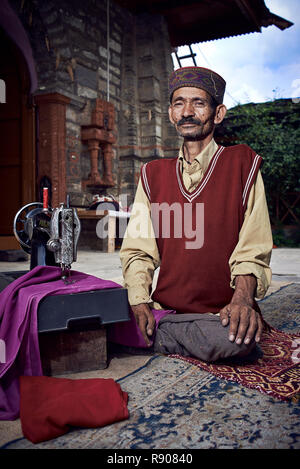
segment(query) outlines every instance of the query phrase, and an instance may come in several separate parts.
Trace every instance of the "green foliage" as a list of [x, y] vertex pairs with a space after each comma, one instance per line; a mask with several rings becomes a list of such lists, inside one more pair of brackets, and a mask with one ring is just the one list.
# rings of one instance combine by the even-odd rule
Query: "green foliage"
[[[300, 104], [294, 103], [290, 100], [281, 99], [265, 103], [240, 105], [230, 109], [224, 122], [217, 130], [216, 139], [226, 145], [231, 144], [246, 143], [262, 156], [264, 162], [261, 169], [265, 185], [271, 218], [274, 222], [276, 218], [275, 200], [277, 196], [284, 197], [291, 192], [300, 191]], [[300, 209], [296, 207], [295, 212], [300, 213]]]
[[273, 229], [273, 242], [276, 247], [298, 247], [300, 246], [299, 233], [299, 231], [297, 235], [294, 239], [292, 238], [288, 238], [285, 233], [282, 227], [280, 227], [280, 226]]

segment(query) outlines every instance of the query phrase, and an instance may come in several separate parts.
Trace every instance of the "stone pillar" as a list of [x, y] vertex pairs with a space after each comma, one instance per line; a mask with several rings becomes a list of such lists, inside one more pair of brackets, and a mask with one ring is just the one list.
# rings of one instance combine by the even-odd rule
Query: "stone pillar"
[[57, 207], [61, 202], [65, 202], [66, 198], [66, 106], [70, 103], [70, 99], [63, 95], [58, 93], [49, 93], [35, 96], [35, 100], [38, 110], [38, 137], [37, 172], [37, 182], [39, 187], [42, 178], [46, 177], [50, 179], [52, 196], [50, 202], [53, 207]]
[[141, 167], [144, 162], [159, 158], [177, 156], [179, 145], [179, 140], [168, 117], [168, 78], [173, 68], [170, 42], [166, 22], [162, 16], [150, 14], [139, 14], [134, 17], [124, 32], [123, 46], [122, 95], [119, 124], [119, 136], [118, 140], [119, 160], [120, 192], [129, 194], [131, 203], [136, 189]]

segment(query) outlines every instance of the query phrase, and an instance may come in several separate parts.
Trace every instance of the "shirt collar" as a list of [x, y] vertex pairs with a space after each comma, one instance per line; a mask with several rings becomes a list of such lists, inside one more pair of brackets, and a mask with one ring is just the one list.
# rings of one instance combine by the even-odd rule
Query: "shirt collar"
[[[206, 170], [208, 166], [211, 159], [217, 150], [218, 146], [214, 139], [212, 139], [209, 143], [195, 158], [195, 159], [199, 164], [204, 171]], [[183, 143], [180, 148], [179, 153], [178, 160], [179, 158], [180, 162], [184, 164], [188, 164], [184, 157], [183, 148]]]

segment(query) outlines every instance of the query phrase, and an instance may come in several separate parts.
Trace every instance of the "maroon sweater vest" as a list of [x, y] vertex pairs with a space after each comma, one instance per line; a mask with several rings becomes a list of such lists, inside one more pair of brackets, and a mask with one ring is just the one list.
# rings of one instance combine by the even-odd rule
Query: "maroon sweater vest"
[[[158, 302], [166, 309], [173, 309], [181, 313], [196, 313], [217, 312], [232, 300], [233, 290], [230, 286], [230, 270], [228, 261], [239, 239], [239, 233], [242, 226], [250, 190], [258, 172], [262, 159], [247, 144], [228, 147], [220, 146], [212, 158], [201, 182], [193, 192], [186, 191], [183, 182], [178, 159], [164, 159], [151, 161], [142, 167], [141, 176], [143, 187], [151, 203], [151, 215], [161, 260], [160, 271], [156, 288], [153, 294], [153, 300]], [[190, 238], [194, 231], [194, 239]]]

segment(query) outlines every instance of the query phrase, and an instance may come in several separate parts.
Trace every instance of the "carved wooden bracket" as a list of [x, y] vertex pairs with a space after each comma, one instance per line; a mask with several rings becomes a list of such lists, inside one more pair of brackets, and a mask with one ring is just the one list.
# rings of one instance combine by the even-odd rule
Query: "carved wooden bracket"
[[[82, 186], [84, 190], [88, 186], [109, 187], [113, 187], [115, 184], [112, 173], [112, 162], [114, 154], [113, 152], [112, 145], [117, 142], [114, 134], [113, 134], [115, 119], [115, 113], [113, 104], [96, 98], [96, 104], [91, 117], [91, 125], [82, 126], [81, 135], [82, 141], [87, 142], [91, 161], [91, 170], [88, 179], [82, 180]], [[103, 157], [103, 174], [101, 178], [98, 168], [99, 149], [101, 149]]]

